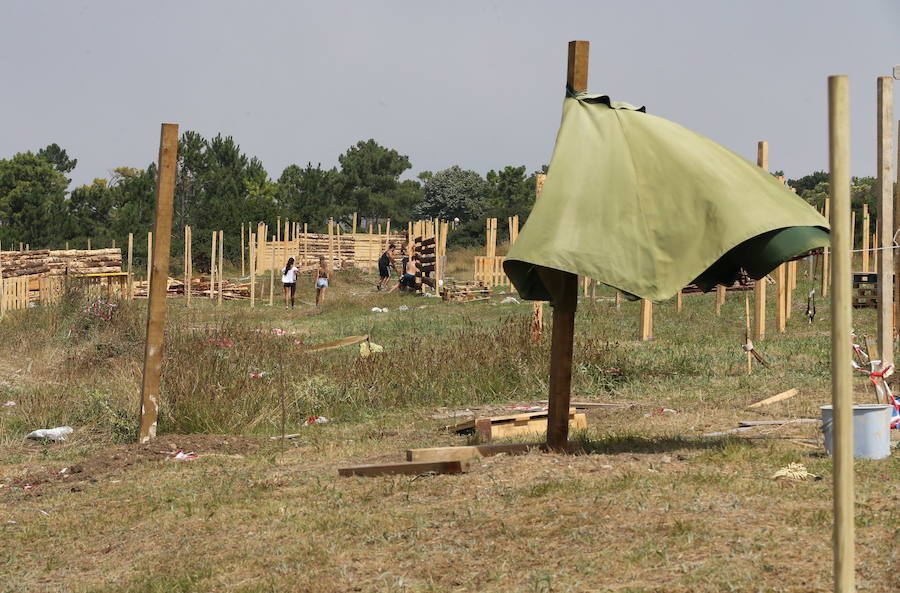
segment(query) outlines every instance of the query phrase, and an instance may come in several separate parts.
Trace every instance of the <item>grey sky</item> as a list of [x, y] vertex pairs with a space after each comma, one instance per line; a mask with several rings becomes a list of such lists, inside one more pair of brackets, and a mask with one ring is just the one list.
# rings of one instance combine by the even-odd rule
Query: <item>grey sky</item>
[[565, 80], [566, 41], [591, 40], [590, 90], [649, 107], [647, 111], [674, 120], [754, 160], [757, 140], [770, 140], [770, 169], [784, 169], [790, 178], [827, 167], [826, 78], [829, 74], [850, 74], [854, 175], [875, 174], [875, 76], [888, 75], [900, 58], [900, 4], [897, 0], [843, 1], [645, 1], [640, 2], [430, 1], [357, 2], [115, 1], [4, 1], [0, 8], [0, 61], [5, 81], [0, 96], [4, 124], [0, 140], [0, 159], [56, 141], [80, 161], [73, 175], [75, 184], [86, 183], [120, 165], [143, 167], [156, 158], [160, 122], [174, 122], [209, 137], [219, 132], [233, 136], [246, 153], [259, 157], [275, 180], [288, 163], [337, 165], [337, 156], [358, 140], [371, 138], [410, 157], [414, 173], [459, 165], [479, 171], [524, 163], [530, 171], [549, 161], [559, 120]]

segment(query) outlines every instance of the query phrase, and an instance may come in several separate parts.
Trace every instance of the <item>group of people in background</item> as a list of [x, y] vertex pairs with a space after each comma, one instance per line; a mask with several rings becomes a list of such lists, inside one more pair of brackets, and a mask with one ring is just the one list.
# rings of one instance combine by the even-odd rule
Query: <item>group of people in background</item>
[[[390, 243], [386, 251], [382, 253], [378, 261], [378, 266], [380, 278], [376, 288], [380, 291], [386, 288], [390, 278], [392, 269], [399, 276], [397, 282], [388, 290], [389, 294], [402, 287], [413, 290], [416, 288], [415, 280], [417, 271], [415, 260], [409, 257], [405, 249], [401, 249], [400, 273], [398, 269], [395, 257], [396, 247], [395, 243]], [[295, 259], [291, 256], [282, 270], [282, 283], [284, 292], [285, 308], [294, 308], [297, 281], [300, 270], [295, 264]], [[330, 271], [324, 256], [320, 256], [316, 272], [315, 286], [316, 290], [316, 307], [320, 307], [324, 303], [325, 295], [329, 285]]]
[[[401, 249], [401, 262], [400, 269], [403, 271], [399, 275], [397, 282], [387, 291], [390, 293], [402, 287], [409, 289], [415, 290], [415, 279], [417, 271], [415, 260], [409, 257], [405, 249]], [[395, 257], [396, 245], [390, 242], [387, 250], [382, 254], [378, 261], [378, 265], [380, 278], [377, 290], [384, 290], [390, 279], [390, 271], [398, 272]]]
[[[300, 270], [295, 264], [294, 258], [290, 257], [282, 270], [282, 280], [285, 302], [285, 308], [293, 308], [295, 304], [295, 294], [298, 274]], [[316, 307], [320, 307], [324, 302], [325, 295], [329, 284], [330, 272], [324, 256], [320, 256], [316, 274], [316, 279], [315, 283], [316, 291]]]

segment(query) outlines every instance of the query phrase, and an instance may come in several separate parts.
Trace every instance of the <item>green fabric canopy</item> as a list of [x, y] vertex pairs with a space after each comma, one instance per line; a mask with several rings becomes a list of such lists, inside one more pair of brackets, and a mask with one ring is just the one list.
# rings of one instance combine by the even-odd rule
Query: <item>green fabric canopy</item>
[[766, 171], [707, 138], [628, 104], [611, 101], [607, 96], [579, 93], [565, 99], [562, 121], [543, 191], [504, 264], [505, 271], [523, 299], [561, 302], [562, 272], [584, 275], [637, 297], [656, 301], [670, 298], [692, 281], [709, 290], [717, 283], [732, 285], [742, 269], [758, 280], [783, 262], [829, 244], [828, 223], [820, 214]]

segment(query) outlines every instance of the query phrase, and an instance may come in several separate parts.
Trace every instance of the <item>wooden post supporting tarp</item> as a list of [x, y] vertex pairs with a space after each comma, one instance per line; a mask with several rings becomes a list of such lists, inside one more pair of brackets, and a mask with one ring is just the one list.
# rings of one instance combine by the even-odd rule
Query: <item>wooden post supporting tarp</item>
[[160, 380], [163, 356], [166, 309], [166, 296], [170, 250], [178, 141], [178, 124], [162, 124], [158, 165], [158, 179], [154, 230], [156, 235], [156, 244], [152, 254], [152, 278], [148, 293], [148, 310], [141, 394], [141, 401], [138, 437], [140, 444], [155, 438], [160, 394]]
[[877, 302], [877, 337], [883, 368], [894, 363], [893, 348], [894, 323], [893, 318], [894, 302], [893, 273], [894, 269], [893, 236], [895, 230], [893, 226], [894, 216], [892, 159], [893, 123], [893, 81], [891, 77], [879, 77], [877, 81], [877, 186], [878, 204], [877, 233], [880, 241], [874, 246], [879, 249], [878, 253], [876, 271], [878, 275]]
[[[754, 295], [755, 293], [755, 309], [753, 329], [753, 340], [760, 341], [764, 339], [766, 331], [766, 279], [762, 278], [755, 282]], [[767, 141], [759, 141], [758, 145], [757, 162], [758, 166], [768, 171], [768, 145]]]
[[[550, 370], [547, 439], [548, 449], [565, 450], [568, 444], [569, 422], [568, 416], [571, 391], [571, 376], [574, 340], [574, 325], [577, 306], [577, 275], [566, 272], [554, 272], [562, 274], [561, 290], [557, 298], [553, 302], [553, 323], [550, 353]], [[589, 41], [570, 41], [568, 47], [567, 86], [575, 91], [587, 91]]]
[[834, 593], [853, 593], [855, 579], [853, 473], [852, 383], [849, 339], [852, 329], [850, 247], [849, 240], [850, 204], [849, 119], [848, 80], [846, 76], [830, 76], [829, 81], [829, 144], [831, 211], [832, 278], [831, 371], [832, 375], [834, 498], [833, 546]]

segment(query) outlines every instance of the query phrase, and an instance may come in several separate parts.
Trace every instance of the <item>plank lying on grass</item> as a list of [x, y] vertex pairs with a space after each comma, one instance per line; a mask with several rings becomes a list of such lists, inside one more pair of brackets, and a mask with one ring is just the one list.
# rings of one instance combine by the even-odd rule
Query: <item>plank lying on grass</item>
[[799, 392], [797, 388], [793, 388], [788, 390], [749, 405], [748, 408], [754, 408], [764, 406], [796, 396]]
[[776, 420], [764, 420], [742, 421], [738, 423], [740, 427], [764, 426], [771, 425], [799, 424], [806, 423], [813, 423], [818, 424], [822, 421], [818, 419], [814, 419], [798, 418], [800, 419]]
[[[479, 420], [491, 421], [491, 423], [514, 422], [520, 422], [536, 418], [545, 418], [549, 415], [547, 410], [539, 410], [537, 411], [481, 418]], [[475, 429], [476, 418], [472, 420], [466, 421], [453, 426], [447, 427], [449, 431], [460, 432]], [[569, 413], [570, 419], [576, 412], [575, 408], [570, 408]]]
[[373, 476], [402, 474], [411, 475], [434, 473], [449, 474], [462, 473], [468, 471], [469, 463], [457, 460], [450, 461], [426, 461], [360, 465], [338, 468], [339, 476]]
[[[467, 461], [479, 457], [486, 457], [503, 454], [515, 455], [524, 454], [533, 450], [546, 450], [546, 442], [532, 442], [528, 443], [487, 444], [468, 446], [454, 446], [427, 448], [411, 449], [406, 451], [406, 457], [408, 461]], [[577, 451], [579, 444], [575, 441], [569, 441], [568, 447], [571, 452]]]
[[[542, 434], [547, 433], [548, 417], [539, 417], [537, 418], [524, 418], [509, 422], [496, 423], [488, 419], [480, 419], [475, 421], [475, 429], [481, 441], [485, 443], [497, 439]], [[588, 429], [586, 414], [571, 411], [569, 417], [569, 427], [571, 431]]]

